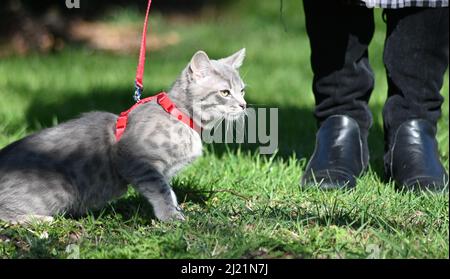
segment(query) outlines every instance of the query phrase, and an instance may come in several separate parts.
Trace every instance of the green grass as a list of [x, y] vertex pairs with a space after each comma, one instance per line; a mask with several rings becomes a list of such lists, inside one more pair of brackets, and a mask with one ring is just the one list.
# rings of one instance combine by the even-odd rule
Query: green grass
[[[171, 21], [155, 12], [152, 16], [152, 34], [174, 31], [180, 35], [180, 44], [150, 54], [145, 79], [147, 95], [168, 87], [196, 50], [204, 49], [213, 57], [222, 57], [246, 46], [248, 53], [242, 73], [248, 85], [248, 102], [263, 107], [278, 107], [280, 111], [279, 152], [273, 156], [262, 156], [247, 147], [206, 146], [204, 156], [173, 180], [173, 185], [187, 217], [187, 222], [167, 224], [155, 221], [150, 206], [131, 189], [124, 198], [114, 202], [103, 210], [76, 220], [60, 217], [52, 224], [38, 224], [26, 227], [0, 224], [0, 258], [274, 258], [449, 258], [449, 195], [438, 194], [400, 192], [382, 179], [383, 138], [381, 112], [387, 88], [381, 59], [385, 28], [377, 11], [377, 30], [370, 50], [371, 60], [376, 76], [376, 86], [370, 104], [375, 118], [370, 138], [371, 168], [359, 181], [354, 191], [323, 192], [315, 189], [300, 190], [299, 180], [314, 145], [315, 123], [312, 112], [314, 102], [311, 92], [312, 75], [309, 64], [309, 46], [305, 31], [300, 1], [284, 1], [283, 25], [280, 20], [279, 1], [240, 1], [218, 14], [209, 12], [192, 22]], [[98, 52], [82, 47], [68, 47], [64, 51], [49, 55], [31, 55], [24, 57], [10, 57], [0, 60], [0, 148], [30, 133], [74, 117], [83, 111], [106, 110], [117, 113], [131, 105], [131, 86], [135, 73], [136, 55], [120, 55]], [[448, 101], [449, 83], [447, 74], [442, 92], [446, 99], [438, 135], [442, 158], [448, 171]], [[122, 18], [118, 12], [106, 18], [124, 22], [134, 19], [127, 10]]]

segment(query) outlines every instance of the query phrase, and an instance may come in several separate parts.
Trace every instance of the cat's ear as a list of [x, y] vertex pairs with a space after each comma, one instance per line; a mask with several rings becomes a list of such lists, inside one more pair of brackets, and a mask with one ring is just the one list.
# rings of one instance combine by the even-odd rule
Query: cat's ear
[[202, 78], [206, 76], [210, 70], [211, 70], [212, 66], [211, 62], [207, 54], [203, 51], [199, 51], [194, 54], [194, 55], [191, 60], [189, 67], [192, 74], [193, 74], [194, 78]]
[[239, 69], [242, 65], [245, 58], [246, 53], [246, 49], [244, 48], [242, 49], [230, 56], [226, 58], [221, 59], [220, 61], [229, 65], [235, 69]]

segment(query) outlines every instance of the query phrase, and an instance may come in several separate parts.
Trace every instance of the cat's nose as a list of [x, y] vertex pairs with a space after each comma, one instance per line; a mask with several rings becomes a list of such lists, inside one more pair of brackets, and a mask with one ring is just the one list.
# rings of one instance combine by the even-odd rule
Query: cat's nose
[[245, 110], [246, 108], [246, 103], [240, 103], [239, 105], [241, 108]]

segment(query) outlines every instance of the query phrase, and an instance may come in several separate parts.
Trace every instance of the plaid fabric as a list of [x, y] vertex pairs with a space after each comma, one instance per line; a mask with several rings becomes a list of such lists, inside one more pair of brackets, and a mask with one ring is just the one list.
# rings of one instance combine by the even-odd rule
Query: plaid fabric
[[364, 5], [370, 8], [380, 8], [393, 9], [409, 7], [426, 7], [435, 8], [444, 7], [448, 7], [448, 0], [354, 0], [356, 1], [350, 0], [349, 3], [356, 3], [360, 5]]

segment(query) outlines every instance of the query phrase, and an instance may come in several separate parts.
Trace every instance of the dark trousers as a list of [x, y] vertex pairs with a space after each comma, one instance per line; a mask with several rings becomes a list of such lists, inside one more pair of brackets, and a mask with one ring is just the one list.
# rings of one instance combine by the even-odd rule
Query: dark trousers
[[[372, 124], [372, 117], [367, 104], [374, 86], [374, 77], [368, 59], [368, 47], [374, 32], [374, 21], [373, 10], [363, 7], [346, 5], [336, 1], [303, 0], [306, 18], [306, 26], [312, 51], [311, 60], [312, 69], [314, 74], [313, 87], [316, 102], [315, 115], [319, 124], [332, 115], [340, 114], [352, 117], [359, 123], [363, 137], [367, 136], [368, 130]], [[443, 98], [440, 94], [445, 72], [448, 66], [449, 52], [449, 8], [405, 8], [401, 9], [383, 10], [387, 26], [383, 60], [385, 65], [388, 82], [388, 96], [383, 111], [386, 142], [392, 142], [392, 137], [399, 126], [407, 120], [419, 118], [428, 120], [435, 127], [440, 116]]]

